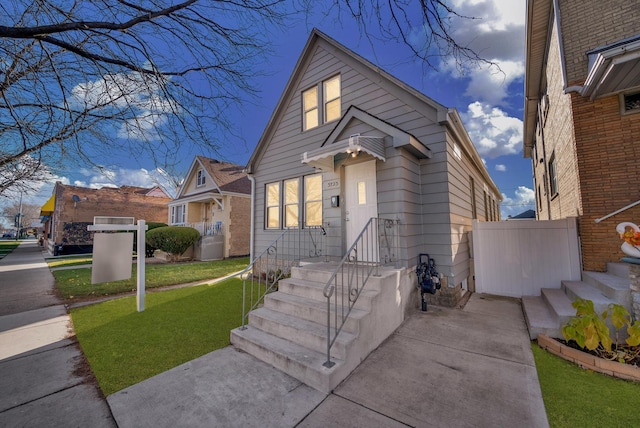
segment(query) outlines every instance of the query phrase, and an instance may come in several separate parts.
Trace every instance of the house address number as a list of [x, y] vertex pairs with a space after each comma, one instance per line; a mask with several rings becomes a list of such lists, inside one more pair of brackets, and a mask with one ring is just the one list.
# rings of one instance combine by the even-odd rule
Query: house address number
[[340, 188], [340, 181], [338, 180], [333, 180], [325, 182], [325, 187], [327, 190], [338, 189]]

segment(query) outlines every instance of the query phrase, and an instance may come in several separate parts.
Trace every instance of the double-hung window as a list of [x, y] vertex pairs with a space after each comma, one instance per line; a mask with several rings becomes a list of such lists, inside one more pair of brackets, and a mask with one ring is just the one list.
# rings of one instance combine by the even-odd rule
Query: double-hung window
[[266, 184], [265, 209], [266, 220], [265, 225], [266, 229], [296, 228], [303, 227], [316, 227], [322, 225], [322, 173], [275, 182]]
[[322, 176], [320, 173], [304, 177], [305, 207], [305, 227], [322, 226]]
[[303, 130], [313, 129], [317, 126], [340, 118], [341, 114], [341, 86], [340, 75], [336, 75], [302, 92], [303, 120]]
[[267, 229], [280, 229], [280, 185], [279, 181], [274, 183], [270, 183], [266, 185], [266, 225], [265, 225]]
[[284, 224], [285, 228], [297, 228], [299, 225], [299, 188], [300, 178], [296, 178], [284, 181], [284, 211], [285, 219]]
[[206, 181], [206, 177], [204, 171], [202, 170], [198, 170], [197, 173], [197, 183], [196, 183], [198, 187], [204, 185]]
[[171, 224], [181, 224], [185, 222], [186, 212], [186, 206], [184, 203], [183, 205], [173, 206], [171, 209]]

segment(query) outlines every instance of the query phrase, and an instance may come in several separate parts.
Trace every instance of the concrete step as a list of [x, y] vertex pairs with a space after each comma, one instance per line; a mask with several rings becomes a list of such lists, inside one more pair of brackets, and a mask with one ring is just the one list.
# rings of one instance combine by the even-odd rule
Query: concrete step
[[[324, 286], [330, 279], [338, 266], [338, 262], [325, 262], [321, 263], [316, 263], [292, 268], [291, 273], [291, 278], [295, 279], [306, 280], [320, 283]], [[360, 284], [364, 276], [369, 275], [367, 286], [373, 290], [377, 290], [381, 283], [379, 279], [384, 277], [392, 273], [394, 269], [381, 268], [377, 271], [369, 266], [356, 266], [352, 265], [344, 265], [344, 269], [345, 281], [347, 273], [352, 276], [353, 280]], [[341, 282], [342, 278], [338, 273], [338, 280]], [[377, 278], [375, 275], [376, 271], [379, 275]]]
[[[283, 339], [292, 340], [297, 344], [314, 350], [321, 353], [326, 352], [327, 344], [327, 328], [326, 324], [320, 324], [283, 313], [262, 307], [249, 313], [249, 325]], [[331, 353], [340, 359], [346, 359], [348, 347], [357, 339], [357, 334], [341, 331], [334, 343], [332, 347]]]
[[326, 355], [265, 332], [253, 327], [249, 326], [244, 330], [238, 328], [231, 331], [231, 343], [236, 347], [273, 366], [306, 384], [323, 392], [328, 393], [335, 388], [341, 380], [341, 368], [344, 361], [333, 358], [334, 366], [329, 369], [323, 366], [326, 360]]
[[599, 289], [583, 281], [562, 281], [562, 288], [571, 300], [579, 299], [590, 300], [594, 303], [594, 308], [597, 313], [601, 313], [608, 309], [608, 305], [615, 302], [609, 298]]
[[564, 326], [571, 318], [575, 316], [576, 312], [572, 305], [572, 301], [561, 288], [553, 289], [549, 288], [545, 288], [541, 290], [541, 296], [550, 309], [552, 314], [557, 321], [560, 327]]
[[630, 281], [628, 276], [626, 277], [619, 276], [608, 272], [603, 272], [583, 271], [582, 277], [584, 282], [585, 282], [601, 291], [605, 296], [614, 302], [622, 305], [629, 310], [631, 309], [631, 304]]
[[[326, 297], [324, 297], [324, 284], [303, 279], [291, 278], [280, 281], [278, 289], [280, 292], [310, 299], [326, 303]], [[378, 294], [378, 292], [368, 288], [369, 284], [366, 284], [359, 297], [354, 308], [370, 310], [371, 306], [371, 302]]]
[[538, 334], [543, 334], [551, 337], [558, 338], [562, 337], [560, 326], [556, 317], [545, 301], [541, 296], [523, 296], [522, 299], [523, 310], [529, 333], [531, 340], [537, 339]]
[[622, 262], [608, 262], [607, 265], [607, 273], [620, 277], [624, 278], [628, 280], [629, 278], [629, 264]]
[[[316, 323], [323, 324], [327, 322], [327, 306], [326, 301], [320, 301], [277, 291], [276, 293], [271, 293], [265, 296], [264, 307], [270, 309], [298, 317]], [[360, 322], [369, 312], [365, 310], [354, 308], [351, 313], [344, 326], [343, 331], [355, 333], [360, 332]]]

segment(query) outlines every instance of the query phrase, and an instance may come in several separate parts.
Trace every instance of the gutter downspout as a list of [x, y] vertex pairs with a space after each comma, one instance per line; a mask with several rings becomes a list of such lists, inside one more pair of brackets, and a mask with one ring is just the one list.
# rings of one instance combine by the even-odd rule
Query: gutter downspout
[[251, 195], [250, 218], [250, 228], [251, 226], [250, 235], [250, 264], [254, 258], [254, 246], [255, 234], [254, 230], [255, 206], [255, 189], [256, 185], [255, 183], [255, 179], [252, 174], [247, 173], [247, 176], [251, 183]]
[[563, 81], [563, 90], [564, 94], [575, 92], [581, 95], [583, 90], [583, 86], [578, 85], [570, 86], [568, 87], [566, 67], [565, 60], [564, 48], [561, 25], [561, 21], [559, 5], [559, 0], [553, 0], [553, 4], [556, 27], [557, 35], [558, 33], [559, 47], [560, 59]]

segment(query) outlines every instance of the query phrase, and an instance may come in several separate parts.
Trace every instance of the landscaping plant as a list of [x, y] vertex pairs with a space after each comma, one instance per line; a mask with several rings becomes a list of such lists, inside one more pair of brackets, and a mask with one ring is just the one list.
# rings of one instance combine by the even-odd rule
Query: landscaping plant
[[180, 226], [167, 226], [160, 227], [147, 231], [146, 236], [146, 240], [150, 246], [157, 248], [175, 257], [179, 256], [182, 254], [199, 239], [200, 234], [195, 228]]
[[[640, 320], [632, 321], [630, 314], [624, 307], [618, 304], [609, 304], [607, 308], [602, 314], [598, 314], [595, 310], [593, 302], [589, 300], [577, 299], [571, 304], [576, 310], [576, 314], [562, 329], [562, 333], [566, 341], [574, 340], [582, 348], [593, 352], [600, 357], [621, 362], [634, 362], [640, 354]], [[625, 327], [628, 335], [624, 344], [619, 343], [619, 332]], [[607, 318], [611, 318], [611, 323], [615, 329], [615, 344], [612, 339], [610, 329], [606, 322]]]

